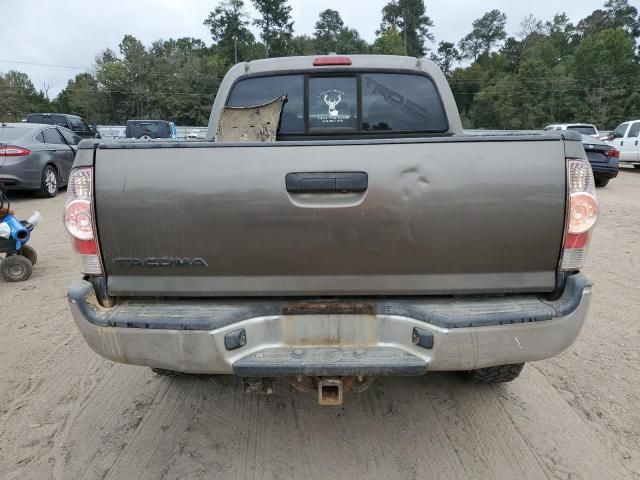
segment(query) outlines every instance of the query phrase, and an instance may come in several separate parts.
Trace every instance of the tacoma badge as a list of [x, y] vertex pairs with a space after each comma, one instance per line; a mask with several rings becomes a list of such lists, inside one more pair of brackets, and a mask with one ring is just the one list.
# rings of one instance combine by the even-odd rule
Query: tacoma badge
[[154, 268], [158, 267], [162, 268], [179, 267], [208, 267], [207, 262], [202, 258], [153, 258], [146, 258], [142, 259], [136, 258], [116, 258], [113, 260], [113, 264], [125, 267], [149, 267]]

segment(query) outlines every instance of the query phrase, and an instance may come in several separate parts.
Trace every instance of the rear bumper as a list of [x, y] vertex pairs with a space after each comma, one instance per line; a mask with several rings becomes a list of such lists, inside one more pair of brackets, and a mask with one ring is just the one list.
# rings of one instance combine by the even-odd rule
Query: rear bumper
[[617, 164], [615, 166], [601, 165], [596, 164], [592, 163], [591, 166], [595, 177], [604, 178], [615, 178], [618, 176], [619, 168]]
[[22, 178], [11, 175], [2, 174], [0, 171], [0, 186], [4, 189], [20, 189], [24, 188]]
[[[569, 277], [562, 298], [552, 302], [529, 296], [480, 297], [476, 298], [425, 298], [397, 300], [284, 301], [239, 301], [231, 302], [192, 300], [166, 302], [150, 301], [125, 302], [113, 308], [103, 308], [97, 302], [92, 285], [84, 281], [76, 283], [69, 291], [70, 310], [85, 340], [97, 354], [117, 362], [194, 373], [252, 376], [303, 375], [333, 376], [338, 375], [420, 375], [429, 371], [468, 370], [490, 366], [540, 360], [557, 355], [573, 343], [584, 324], [591, 295], [591, 284], [582, 274]], [[236, 342], [241, 336], [246, 342]]]
[[0, 169], [0, 185], [4, 189], [39, 189], [42, 176], [42, 169], [38, 163], [31, 158], [17, 157], [8, 157]]

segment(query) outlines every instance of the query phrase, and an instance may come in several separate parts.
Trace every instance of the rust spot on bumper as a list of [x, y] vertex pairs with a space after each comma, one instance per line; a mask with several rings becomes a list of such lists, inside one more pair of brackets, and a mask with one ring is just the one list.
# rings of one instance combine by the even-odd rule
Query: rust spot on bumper
[[359, 301], [330, 301], [320, 300], [318, 301], [293, 301], [282, 305], [282, 315], [302, 315], [325, 314], [340, 314], [363, 315], [377, 315], [377, 304]]

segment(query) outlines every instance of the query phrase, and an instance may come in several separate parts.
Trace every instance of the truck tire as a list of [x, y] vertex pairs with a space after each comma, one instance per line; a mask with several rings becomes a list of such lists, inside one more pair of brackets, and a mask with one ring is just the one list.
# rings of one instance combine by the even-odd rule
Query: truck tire
[[467, 372], [467, 379], [476, 383], [486, 384], [503, 383], [510, 382], [516, 379], [520, 374], [524, 366], [524, 363], [518, 364], [503, 365], [473, 370]]
[[0, 265], [0, 272], [5, 280], [8, 282], [20, 282], [28, 280], [32, 274], [33, 268], [32, 264], [27, 258], [20, 255], [10, 255], [4, 259]]
[[610, 180], [610, 179], [597, 178], [596, 177], [595, 182], [596, 187], [601, 188], [603, 188], [607, 186]]

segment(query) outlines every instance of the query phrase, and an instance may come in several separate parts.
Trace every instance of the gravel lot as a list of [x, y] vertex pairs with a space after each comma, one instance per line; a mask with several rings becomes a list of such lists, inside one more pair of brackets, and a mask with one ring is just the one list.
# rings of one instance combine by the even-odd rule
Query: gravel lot
[[602, 214], [591, 250], [587, 272], [597, 283], [589, 320], [576, 345], [557, 358], [527, 366], [519, 380], [507, 386], [478, 386], [465, 383], [453, 374], [433, 374], [422, 378], [378, 380], [365, 394], [349, 394], [341, 408], [319, 407], [311, 396], [296, 392], [285, 383], [279, 383], [272, 398], [245, 396], [237, 379], [224, 377], [161, 378], [144, 368], [113, 364], [96, 356], [82, 341], [66, 306], [66, 290], [79, 271], [61, 221], [64, 194], [53, 200], [35, 199], [27, 195], [13, 196], [15, 209], [24, 217], [39, 209], [45, 218], [31, 241], [41, 257], [30, 282], [0, 285], [0, 479], [99, 479], [256, 478], [293, 479], [309, 478], [560, 479], [640, 479], [640, 284], [637, 273], [640, 266], [640, 170], [626, 169], [600, 193]]

